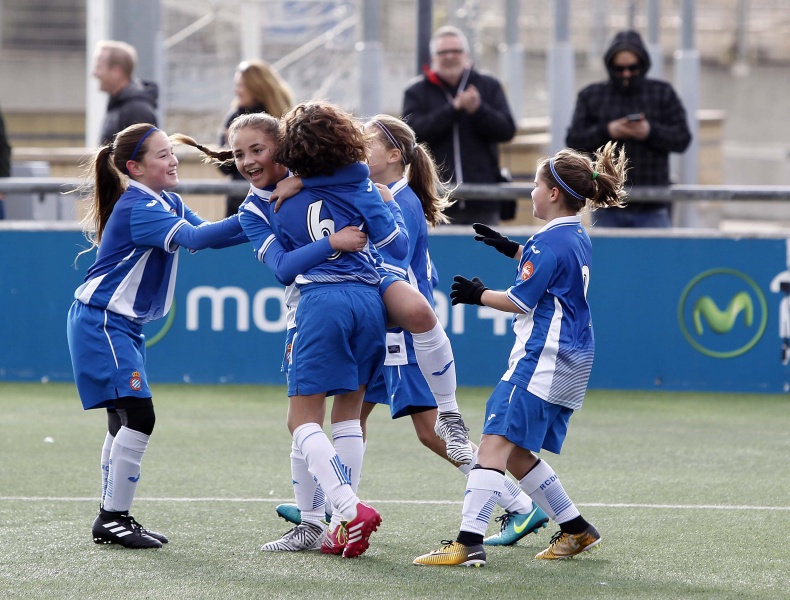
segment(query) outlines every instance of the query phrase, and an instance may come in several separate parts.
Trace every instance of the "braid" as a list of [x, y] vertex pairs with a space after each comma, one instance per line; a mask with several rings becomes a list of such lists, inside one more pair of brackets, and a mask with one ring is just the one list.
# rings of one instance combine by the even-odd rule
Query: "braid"
[[183, 134], [178, 133], [170, 135], [170, 140], [174, 143], [179, 143], [185, 145], [191, 146], [197, 149], [205, 155], [204, 163], [213, 163], [223, 165], [233, 161], [233, 152], [230, 150], [212, 150], [205, 146], [200, 144], [192, 138]]

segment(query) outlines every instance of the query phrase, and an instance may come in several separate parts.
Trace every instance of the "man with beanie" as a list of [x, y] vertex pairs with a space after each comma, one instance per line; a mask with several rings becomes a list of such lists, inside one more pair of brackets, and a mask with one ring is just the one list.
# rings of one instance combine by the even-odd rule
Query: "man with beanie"
[[[616, 34], [603, 59], [609, 74], [609, 81], [590, 84], [579, 92], [573, 117], [567, 134], [566, 143], [568, 147], [590, 153], [611, 140], [623, 145], [629, 161], [628, 184], [632, 186], [666, 186], [670, 185], [669, 152], [681, 153], [687, 149], [692, 139], [684, 107], [671, 85], [665, 82], [646, 78], [651, 62], [641, 37], [636, 31], [628, 30]], [[602, 227], [671, 227], [671, 203], [659, 202], [638, 202], [623, 207], [597, 210], [593, 216], [595, 226]]]

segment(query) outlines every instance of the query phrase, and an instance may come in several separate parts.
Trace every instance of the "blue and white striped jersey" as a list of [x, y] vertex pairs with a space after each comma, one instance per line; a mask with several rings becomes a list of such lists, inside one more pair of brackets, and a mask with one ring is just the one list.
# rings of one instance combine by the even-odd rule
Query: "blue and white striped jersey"
[[[179, 243], [193, 249], [198, 249], [229, 240], [242, 231], [236, 217], [209, 224], [188, 208], [177, 194], [166, 192], [159, 195], [146, 186], [131, 180], [128, 188], [117, 201], [106, 224], [94, 264], [89, 268], [84, 282], [75, 292], [75, 298], [83, 303], [122, 315], [138, 323], [146, 323], [164, 316], [172, 304], [177, 268]], [[232, 243], [247, 240], [242, 235]]]
[[[320, 178], [323, 184], [306, 187], [282, 204], [278, 212], [270, 215], [272, 227], [276, 236], [286, 251], [293, 251], [351, 225], [357, 226], [368, 235], [369, 241], [379, 249], [386, 248], [397, 259], [403, 258], [408, 250], [408, 234], [396, 222], [403, 219], [400, 209], [390, 203], [385, 204], [372, 182], [368, 178], [369, 170], [366, 164], [356, 163], [340, 169], [330, 176]], [[361, 252], [345, 253], [335, 253], [324, 262], [304, 272], [295, 279], [298, 286], [313, 283], [335, 283], [352, 281], [378, 285], [380, 277], [376, 269], [375, 259], [367, 248]]]
[[271, 225], [271, 209], [270, 198], [276, 186], [272, 185], [264, 189], [252, 187], [245, 200], [239, 208], [239, 217], [242, 228], [252, 245], [257, 259], [268, 266], [274, 273], [279, 282], [287, 286], [291, 285], [299, 274], [325, 261], [335, 253], [331, 246], [328, 236], [320, 238], [314, 242], [290, 252], [286, 251], [275, 235]]
[[508, 369], [502, 378], [549, 402], [576, 410], [581, 409], [592, 366], [594, 353], [594, 340], [591, 316], [586, 297], [590, 274], [592, 251], [589, 237], [578, 216], [554, 219], [529, 239], [524, 247], [515, 283], [506, 293], [509, 299], [525, 313], [515, 315], [512, 324], [516, 339], [510, 355]]

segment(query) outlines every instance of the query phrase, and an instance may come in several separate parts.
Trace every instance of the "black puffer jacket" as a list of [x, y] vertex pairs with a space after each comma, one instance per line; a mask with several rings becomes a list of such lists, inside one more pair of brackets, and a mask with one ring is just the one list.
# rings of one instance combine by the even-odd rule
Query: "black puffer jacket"
[[115, 135], [122, 130], [131, 125], [139, 123], [149, 123], [158, 127], [156, 112], [158, 97], [158, 87], [156, 83], [145, 81], [133, 80], [118, 93], [110, 97], [102, 129], [100, 142], [104, 144], [112, 141]]

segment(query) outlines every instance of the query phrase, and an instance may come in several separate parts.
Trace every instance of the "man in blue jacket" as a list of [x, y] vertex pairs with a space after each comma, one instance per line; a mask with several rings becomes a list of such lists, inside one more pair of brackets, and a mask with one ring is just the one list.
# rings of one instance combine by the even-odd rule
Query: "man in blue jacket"
[[[590, 154], [610, 140], [623, 144], [629, 162], [628, 181], [629, 186], [668, 186], [670, 182], [669, 152], [684, 152], [692, 140], [685, 109], [671, 85], [666, 82], [645, 78], [652, 63], [640, 36], [636, 31], [628, 30], [616, 34], [603, 59], [609, 74], [608, 81], [593, 83], [579, 92], [573, 117], [566, 138], [567, 146]], [[670, 203], [654, 202], [638, 202], [619, 208], [602, 209], [594, 213], [594, 224], [601, 227], [671, 227]]]
[[[472, 66], [467, 38], [460, 29], [446, 25], [435, 32], [430, 42], [431, 67], [405, 90], [402, 115], [415, 132], [418, 141], [428, 145], [441, 172], [442, 178], [457, 183], [496, 183], [504, 180], [500, 171], [498, 144], [510, 141], [517, 130], [502, 87], [494, 77], [477, 71]], [[462, 199], [444, 211], [453, 224], [471, 224], [477, 222], [498, 225], [502, 210], [506, 219], [515, 217], [514, 205], [494, 200], [478, 200]]]

